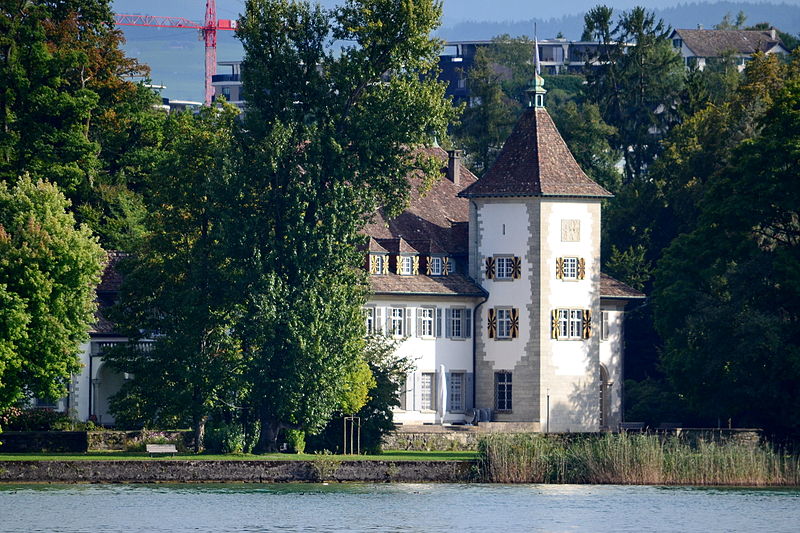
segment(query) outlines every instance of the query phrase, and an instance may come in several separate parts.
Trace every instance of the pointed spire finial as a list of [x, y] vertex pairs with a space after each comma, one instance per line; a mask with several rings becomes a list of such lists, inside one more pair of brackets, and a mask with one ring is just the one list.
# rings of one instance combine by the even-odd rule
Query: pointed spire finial
[[544, 108], [544, 94], [547, 92], [544, 88], [544, 80], [541, 76], [541, 67], [539, 55], [537, 28], [536, 23], [534, 23], [534, 58], [535, 74], [531, 84], [526, 91], [528, 98], [528, 107]]

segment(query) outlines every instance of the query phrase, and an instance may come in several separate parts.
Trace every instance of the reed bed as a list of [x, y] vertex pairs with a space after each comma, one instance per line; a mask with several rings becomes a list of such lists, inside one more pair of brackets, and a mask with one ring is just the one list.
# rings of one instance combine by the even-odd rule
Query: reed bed
[[800, 458], [780, 453], [765, 445], [749, 445], [732, 441], [720, 443], [705, 441], [690, 443], [674, 437], [666, 438], [658, 434], [623, 434], [583, 435], [496, 434], [483, 437], [479, 443], [479, 469], [482, 481], [500, 483], [555, 483], [610, 484], [778, 486], [800, 486]]

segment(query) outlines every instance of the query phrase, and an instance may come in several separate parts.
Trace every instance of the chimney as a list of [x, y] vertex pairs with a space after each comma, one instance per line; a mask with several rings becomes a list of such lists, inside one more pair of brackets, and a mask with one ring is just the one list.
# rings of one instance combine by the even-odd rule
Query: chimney
[[775, 27], [771, 27], [769, 31], [770, 31], [770, 35], [772, 40], [774, 41], [777, 40], [777, 31]]
[[459, 185], [461, 166], [462, 150], [447, 150], [448, 155], [447, 178], [456, 185]]

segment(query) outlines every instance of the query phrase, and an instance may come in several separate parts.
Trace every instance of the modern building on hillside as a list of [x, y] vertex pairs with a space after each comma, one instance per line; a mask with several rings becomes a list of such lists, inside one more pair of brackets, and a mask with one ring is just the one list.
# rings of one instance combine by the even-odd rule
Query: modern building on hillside
[[[425, 150], [442, 162], [441, 173], [427, 192], [419, 193], [419, 178], [409, 177], [412, 193], [409, 208], [391, 220], [378, 212], [366, 229], [365, 262], [372, 294], [364, 310], [367, 329], [396, 338], [399, 352], [414, 361], [415, 369], [407, 376], [395, 422], [403, 424], [463, 424], [479, 420], [522, 424], [531, 431], [580, 432], [616, 429], [621, 421], [624, 349], [623, 326], [626, 304], [644, 299], [644, 295], [600, 272], [601, 202], [612, 195], [585, 175], [569, 151], [544, 106], [543, 80], [537, 76], [535, 89], [530, 90], [530, 107], [523, 113], [493, 167], [479, 180], [461, 164], [460, 152], [433, 147]], [[120, 256], [114, 253], [98, 290], [101, 312], [89, 342], [82, 346], [83, 372], [72, 380], [68, 404], [81, 419], [90, 419], [113, 426], [108, 400], [131, 375], [114, 373], [102, 360], [102, 352], [111, 345], [126, 341], [102, 315], [102, 309], [112, 304], [121, 281], [113, 266]]]
[[214, 98], [222, 96], [230, 103], [241, 108], [244, 103], [242, 95], [241, 66], [241, 61], [221, 61], [217, 63], [218, 67], [218, 73], [212, 76], [212, 85], [214, 88]]
[[695, 65], [702, 71], [706, 65], [727, 55], [731, 55], [736, 61], [740, 71], [744, 69], [746, 62], [750, 60], [755, 53], [759, 53], [788, 55], [789, 51], [784, 45], [775, 28], [767, 30], [717, 30], [695, 29], [675, 29], [670, 37], [674, 49], [678, 50], [687, 66]]

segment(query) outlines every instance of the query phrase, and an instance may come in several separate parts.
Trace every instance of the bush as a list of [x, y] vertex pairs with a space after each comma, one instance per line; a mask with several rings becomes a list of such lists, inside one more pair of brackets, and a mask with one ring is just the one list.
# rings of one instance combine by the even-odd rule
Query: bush
[[0, 426], [6, 431], [68, 431], [83, 430], [85, 424], [77, 422], [64, 413], [48, 409], [35, 408], [29, 409], [23, 409], [15, 407], [10, 407], [0, 412]]
[[285, 432], [285, 439], [291, 453], [295, 453], [300, 454], [304, 453], [306, 444], [305, 441], [305, 433], [301, 430], [295, 430], [287, 429]]
[[244, 453], [246, 446], [245, 432], [241, 424], [233, 423], [218, 422], [213, 424], [209, 424], [206, 428], [204, 439], [204, 443], [206, 451], [217, 453]]

